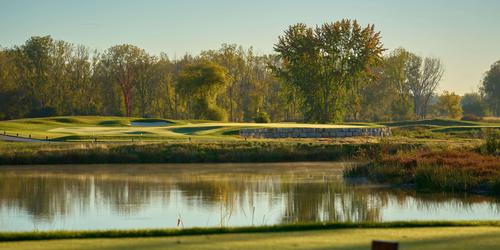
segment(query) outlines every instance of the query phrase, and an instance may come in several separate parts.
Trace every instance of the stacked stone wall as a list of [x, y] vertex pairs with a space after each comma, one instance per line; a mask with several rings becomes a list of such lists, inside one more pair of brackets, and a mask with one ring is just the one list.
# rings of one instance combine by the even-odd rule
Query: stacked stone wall
[[244, 137], [263, 138], [340, 138], [360, 136], [366, 136], [383, 137], [390, 136], [391, 132], [390, 128], [386, 127], [382, 127], [378, 128], [270, 128], [248, 129], [244, 129], [240, 130], [240, 136]]

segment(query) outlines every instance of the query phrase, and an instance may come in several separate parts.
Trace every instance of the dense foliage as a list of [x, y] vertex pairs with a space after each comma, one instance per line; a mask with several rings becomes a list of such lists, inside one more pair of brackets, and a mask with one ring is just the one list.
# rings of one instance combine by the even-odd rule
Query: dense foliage
[[487, 108], [482, 96], [480, 94], [476, 93], [469, 93], [464, 95], [461, 99], [461, 106], [463, 110], [464, 115], [473, 115], [479, 117], [485, 116], [487, 112]]
[[218, 107], [215, 102], [216, 96], [226, 88], [227, 82], [225, 70], [220, 66], [211, 62], [201, 62], [199, 63], [187, 65], [179, 74], [179, 85], [178, 90], [185, 101], [191, 101], [190, 109], [195, 116], [196, 119], [216, 120], [223, 121], [227, 120], [227, 115], [224, 110]]
[[305, 120], [311, 122], [325, 123], [342, 120], [347, 110], [349, 98], [361, 85], [363, 77], [369, 76], [369, 68], [377, 64], [381, 59], [383, 49], [380, 39], [380, 34], [375, 31], [373, 24], [363, 28], [355, 21], [343, 20], [338, 22], [324, 24], [314, 29], [303, 24], [297, 24], [289, 27], [284, 36], [280, 37], [275, 49], [282, 62], [279, 67], [274, 68], [275, 73], [292, 87], [297, 90], [303, 100], [301, 104], [304, 110]]
[[490, 70], [486, 72], [486, 74], [482, 82], [481, 91], [490, 110], [495, 116], [500, 116], [500, 61], [497, 61], [491, 66]]
[[[314, 27], [298, 24], [289, 27], [275, 45], [276, 55], [256, 55], [252, 48], [246, 49], [233, 44], [223, 44], [219, 49], [203, 51], [198, 55], [187, 55], [173, 60], [164, 54], [152, 55], [138, 47], [127, 44], [113, 46], [101, 52], [46, 36], [34, 36], [21, 45], [8, 48], [0, 48], [0, 120], [8, 119], [65, 115], [102, 115], [156, 117], [175, 119], [211, 119], [244, 122], [254, 121], [258, 112], [266, 112], [272, 121], [302, 121], [328, 123], [345, 120], [384, 121], [414, 119], [435, 116], [459, 117], [455, 98], [452, 115], [437, 109], [439, 100], [446, 101], [435, 93], [443, 72], [443, 66], [438, 58], [424, 58], [400, 48], [383, 55], [384, 48], [373, 25], [362, 26], [354, 20], [343, 20]], [[465, 95], [461, 104], [464, 113], [482, 116], [490, 114], [499, 115], [500, 65], [497, 61], [485, 75], [479, 94]], [[217, 65], [217, 71], [224, 71], [224, 84], [218, 84], [208, 91], [198, 89], [186, 78], [193, 65]]]

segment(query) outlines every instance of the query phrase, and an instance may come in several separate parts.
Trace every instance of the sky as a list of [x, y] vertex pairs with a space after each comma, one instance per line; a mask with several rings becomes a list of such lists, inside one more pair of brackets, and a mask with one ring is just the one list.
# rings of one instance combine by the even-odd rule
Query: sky
[[346, 18], [357, 19], [362, 25], [373, 24], [381, 34], [384, 47], [389, 51], [401, 46], [419, 55], [441, 58], [445, 66], [445, 74], [438, 91], [448, 90], [461, 94], [477, 90], [483, 75], [495, 61], [500, 60], [500, 0], [421, 0], [417, 1], [391, 0], [251, 0], [244, 1], [232, 0], [48, 0], [0, 0], [0, 47], [10, 47], [22, 44], [32, 36], [50, 35], [54, 38], [88, 46], [102, 51], [111, 46], [124, 43], [136, 45], [153, 54], [166, 53], [172, 58], [180, 57], [186, 53], [196, 54], [203, 50], [218, 49], [222, 43], [234, 43], [247, 47], [252, 46], [258, 54], [272, 53], [277, 39], [289, 25], [301, 22], [313, 26]]

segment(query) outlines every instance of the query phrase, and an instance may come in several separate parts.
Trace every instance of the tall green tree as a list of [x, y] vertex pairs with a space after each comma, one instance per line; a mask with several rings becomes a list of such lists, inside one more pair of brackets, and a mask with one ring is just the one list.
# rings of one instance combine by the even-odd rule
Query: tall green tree
[[487, 109], [484, 101], [482, 97], [479, 93], [466, 93], [461, 99], [461, 105], [464, 114], [473, 115], [480, 117], [485, 116], [487, 111]]
[[437, 105], [438, 113], [449, 118], [455, 119], [459, 119], [461, 117], [462, 113], [462, 109], [460, 104], [461, 98], [461, 97], [453, 92], [444, 91], [441, 95], [438, 96], [438, 101]]
[[359, 110], [359, 119], [376, 121], [379, 120], [402, 120], [412, 118], [413, 114], [410, 90], [409, 91], [407, 72], [407, 64], [410, 53], [402, 48], [398, 48], [384, 57], [382, 63], [371, 70], [377, 77], [370, 79], [365, 79], [371, 83], [362, 88], [358, 94], [360, 97], [361, 106]]
[[274, 49], [279, 55], [282, 61], [281, 67], [274, 68], [276, 75], [298, 90], [303, 99], [302, 106], [304, 110], [306, 120], [310, 122], [328, 123], [342, 120], [346, 110], [348, 95], [360, 86], [358, 79], [362, 76], [370, 73], [369, 68], [380, 61], [383, 50], [380, 40], [380, 34], [376, 32], [373, 25], [369, 25], [363, 28], [355, 21], [343, 20], [332, 23], [326, 23], [315, 28], [308, 27], [304, 24], [298, 24], [291, 26], [279, 40]]
[[69, 100], [65, 101], [70, 108], [69, 112], [73, 115], [97, 115], [99, 112], [100, 101], [97, 91], [97, 82], [93, 80], [93, 77], [95, 66], [98, 60], [96, 52], [91, 52], [90, 49], [84, 46], [79, 45], [73, 48], [73, 52], [67, 64], [68, 77], [67, 78], [69, 92], [64, 96]]
[[245, 76], [246, 66], [246, 62], [245, 58], [246, 54], [242, 47], [235, 44], [222, 44], [221, 48], [217, 50], [213, 50], [203, 51], [201, 54], [201, 58], [217, 63], [226, 69], [227, 74], [228, 86], [226, 89], [226, 95], [222, 96], [219, 98], [221, 106], [227, 110], [229, 115], [229, 121], [242, 121], [243, 117], [243, 112], [240, 101], [242, 96], [240, 94]]
[[49, 36], [40, 37], [36, 36], [26, 41], [23, 45], [14, 48], [13, 52], [17, 70], [16, 79], [26, 90], [32, 102], [30, 105], [31, 109], [30, 116], [47, 115], [53, 115], [55, 113], [49, 105], [53, 92], [51, 88], [51, 69], [53, 65], [52, 54], [54, 52], [55, 48], [54, 40]]
[[496, 116], [500, 116], [500, 61], [496, 61], [490, 68], [486, 73], [484, 77], [481, 85], [480, 90], [490, 111]]
[[216, 102], [217, 95], [223, 92], [227, 86], [228, 82], [226, 75], [225, 69], [221, 66], [212, 62], [202, 61], [187, 66], [180, 72], [178, 90], [185, 100], [189, 102], [196, 119], [222, 120], [221, 121], [227, 120], [227, 115], [226, 111], [217, 106], [215, 100]]
[[266, 77], [264, 93], [260, 93], [264, 96], [263, 110], [269, 113], [272, 121], [297, 121], [304, 120], [301, 111], [301, 105], [302, 101], [297, 89], [292, 85], [283, 83], [283, 80], [275, 76], [271, 70], [272, 69], [281, 67], [281, 61], [278, 55], [270, 55], [264, 56], [267, 66]]
[[[131, 116], [133, 109], [133, 93], [135, 90], [138, 80], [138, 76], [145, 73], [143, 68], [139, 67], [143, 64], [145, 59], [148, 55], [144, 50], [132, 45], [126, 44], [111, 47], [102, 55], [101, 60], [102, 70], [104, 70], [104, 74], [107, 74], [113, 83], [118, 85], [121, 91], [124, 104], [125, 114], [127, 116]], [[144, 71], [139, 72], [142, 69]]]
[[165, 117], [177, 118], [176, 110], [178, 109], [176, 106], [176, 96], [178, 95], [176, 92], [176, 88], [174, 80], [174, 63], [170, 61], [166, 54], [161, 54], [154, 66], [153, 73], [153, 80], [155, 83], [151, 93], [152, 97], [151, 109], [150, 113], [158, 116]]
[[0, 48], [0, 116], [0, 120], [18, 118], [27, 116], [31, 109], [32, 96], [31, 96], [26, 88], [18, 81], [16, 76], [18, 73], [16, 68], [14, 56], [12, 51], [6, 50]]
[[[25, 105], [30, 105], [28, 116], [40, 116], [63, 115], [84, 114], [83, 110], [92, 111], [91, 113], [95, 113], [95, 96], [91, 91], [92, 86], [91, 79], [93, 74], [89, 50], [83, 46], [78, 46], [59, 40], [54, 40], [50, 36], [40, 37], [35, 36], [26, 41], [23, 45], [14, 48], [8, 51], [15, 65], [14, 73], [15, 81], [23, 91], [25, 97], [29, 99]], [[85, 98], [85, 102], [80, 101]]]

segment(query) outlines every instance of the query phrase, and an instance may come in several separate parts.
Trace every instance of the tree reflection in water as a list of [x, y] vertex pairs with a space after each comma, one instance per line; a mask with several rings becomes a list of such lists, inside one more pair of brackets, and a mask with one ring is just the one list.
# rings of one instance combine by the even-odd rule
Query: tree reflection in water
[[[218, 212], [217, 225], [231, 225], [231, 218], [236, 214], [247, 219], [242, 224], [285, 223], [331, 221], [380, 221], [385, 219], [383, 212], [391, 203], [403, 210], [412, 205], [417, 209], [433, 211], [442, 209], [473, 210], [474, 204], [486, 204], [499, 214], [498, 203], [490, 198], [481, 196], [435, 195], [346, 184], [341, 177], [343, 163], [320, 163], [300, 164], [290, 163], [288, 164], [209, 164], [187, 165], [133, 165], [89, 166], [15, 167], [0, 167], [0, 218], [6, 210], [23, 212], [31, 216], [34, 223], [41, 221], [51, 221], [105, 209], [119, 215], [128, 215], [141, 214], [154, 202], [158, 202], [165, 207], [181, 204], [198, 211], [206, 211], [207, 217], [213, 216], [212, 211]], [[266, 207], [270, 211], [259, 211], [263, 218], [254, 218], [252, 209]], [[194, 226], [205, 226], [203, 221]]]

